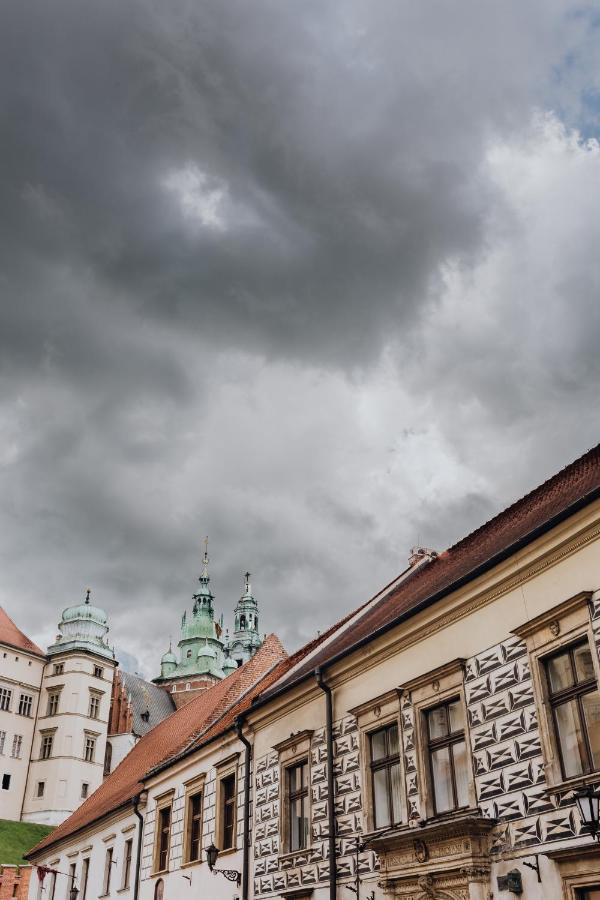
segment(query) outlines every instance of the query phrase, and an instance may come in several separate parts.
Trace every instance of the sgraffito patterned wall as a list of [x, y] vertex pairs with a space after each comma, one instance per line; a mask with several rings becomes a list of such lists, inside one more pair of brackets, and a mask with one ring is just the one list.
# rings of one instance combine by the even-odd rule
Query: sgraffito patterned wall
[[[307, 851], [279, 855], [280, 809], [279, 758], [274, 751], [257, 760], [255, 775], [254, 891], [256, 896], [264, 896], [295, 888], [305, 887], [309, 888], [328, 881], [328, 828], [326, 747], [325, 728], [314, 731], [311, 743], [311, 845]], [[355, 718], [349, 715], [334, 723], [334, 751], [335, 807], [337, 832], [336, 849], [338, 875], [340, 879], [354, 877], [356, 864], [355, 837], [360, 828], [361, 786], [358, 731]], [[362, 875], [375, 870], [375, 854], [368, 852], [359, 855], [359, 870]]]
[[[171, 871], [180, 867], [183, 861], [183, 836], [185, 809], [185, 786], [179, 783], [173, 797], [170, 846], [169, 855], [169, 870]], [[203, 820], [202, 847], [206, 848], [216, 841], [215, 830], [216, 806], [216, 770], [211, 767], [206, 776], [203, 792]], [[142, 857], [142, 879], [148, 878], [152, 870], [155, 835], [156, 807], [151, 804], [145, 818]], [[244, 780], [244, 765], [238, 765], [237, 776], [237, 847], [241, 849], [243, 841]]]
[[465, 678], [465, 688], [472, 742], [473, 767], [479, 804], [484, 814], [501, 821], [494, 837], [493, 852], [516, 850], [576, 836], [578, 827], [571, 794], [555, 797], [547, 794], [536, 708], [525, 644], [516, 637], [512, 637], [468, 660]]

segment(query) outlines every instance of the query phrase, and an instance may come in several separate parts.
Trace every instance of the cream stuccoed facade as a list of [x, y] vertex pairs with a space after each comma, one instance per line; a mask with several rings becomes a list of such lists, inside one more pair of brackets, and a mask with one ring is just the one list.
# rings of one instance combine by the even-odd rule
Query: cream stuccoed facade
[[[240, 820], [250, 840], [250, 874], [239, 887], [207, 872], [205, 861], [187, 865], [185, 851], [194, 819], [204, 842], [222, 840], [221, 826], [213, 821], [224, 795], [211, 802], [212, 785], [240, 770], [240, 746], [231, 728], [201, 747], [193, 745], [158, 766], [154, 760], [140, 782], [146, 800], [139, 871], [139, 893], [145, 900], [186, 897], [187, 892], [239, 900], [340, 900], [354, 890], [360, 900], [510, 900], [510, 894], [540, 900], [595, 900], [600, 889], [600, 847], [583, 828], [574, 795], [600, 786], [600, 452], [599, 446], [444, 553], [416, 549], [406, 570], [368, 603], [278, 667], [243, 710], [243, 734], [252, 746], [249, 802], [240, 797], [239, 781], [232, 782], [238, 841]], [[103, 847], [117, 841], [131, 822], [108, 827], [112, 807], [98, 803], [102, 818], [77, 825], [78, 830], [33, 852], [32, 862], [61, 866], [99, 847], [96, 872], [102, 871]], [[97, 879], [80, 900], [114, 893]], [[240, 872], [237, 844], [231, 851], [231, 868]], [[194, 808], [190, 803], [195, 791], [202, 792], [202, 803]], [[217, 866], [229, 869], [229, 857], [221, 854]]]
[[4, 611], [0, 609], [0, 818], [18, 820], [21, 815], [26, 783], [45, 659], [43, 652], [20, 631]]

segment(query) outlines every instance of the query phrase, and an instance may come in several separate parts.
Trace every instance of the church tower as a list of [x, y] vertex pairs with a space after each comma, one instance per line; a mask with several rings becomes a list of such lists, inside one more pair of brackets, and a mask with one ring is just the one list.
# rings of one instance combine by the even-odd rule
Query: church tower
[[234, 628], [233, 636], [227, 645], [231, 658], [240, 666], [254, 655], [262, 643], [259, 632], [258, 604], [252, 594], [250, 580], [250, 572], [245, 573], [245, 590], [235, 609]]
[[214, 597], [211, 590], [208, 569], [209, 559], [207, 549], [208, 540], [206, 538], [202, 572], [199, 578], [200, 588], [193, 596], [193, 606], [190, 616], [185, 610], [181, 623], [181, 636], [178, 644], [179, 660], [171, 650], [163, 656], [161, 663], [161, 675], [154, 679], [155, 683], [169, 691], [176, 706], [182, 706], [198, 694], [224, 678], [231, 669], [231, 660], [228, 660], [224, 649], [224, 643], [221, 639], [222, 624], [214, 621]]
[[69, 816], [102, 782], [112, 685], [116, 663], [114, 652], [105, 640], [108, 630], [107, 615], [103, 610], [91, 604], [89, 589], [84, 602], [63, 610], [56, 642], [49, 647], [42, 682], [23, 808], [22, 819], [49, 825], [57, 825]]

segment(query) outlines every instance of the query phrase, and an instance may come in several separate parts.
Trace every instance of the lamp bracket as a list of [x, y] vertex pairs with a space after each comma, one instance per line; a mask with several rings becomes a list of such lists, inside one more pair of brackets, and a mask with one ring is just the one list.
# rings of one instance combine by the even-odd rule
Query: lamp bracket
[[540, 883], [542, 882], [539, 863], [539, 855], [535, 854], [534, 858], [535, 862], [529, 862], [523, 861], [523, 865], [531, 869], [536, 872], [537, 876], [537, 882]]

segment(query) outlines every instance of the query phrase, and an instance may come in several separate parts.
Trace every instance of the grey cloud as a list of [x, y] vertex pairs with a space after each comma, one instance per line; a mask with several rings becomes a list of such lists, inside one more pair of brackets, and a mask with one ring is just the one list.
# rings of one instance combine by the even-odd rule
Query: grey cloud
[[[598, 39], [590, 10], [552, 0], [491, 4], [328, 2], [82, 3], [23, 0], [0, 11], [0, 380], [2, 577], [0, 600], [39, 641], [51, 638], [61, 606], [76, 600], [89, 582], [110, 613], [114, 639], [151, 672], [194, 587], [202, 535], [210, 533], [218, 611], [231, 611], [247, 566], [254, 574], [265, 630], [277, 630], [291, 647], [367, 597], [403, 569], [412, 542], [446, 546], [593, 442], [599, 418], [593, 411], [598, 379], [594, 208], [592, 171], [569, 181], [567, 155], [555, 173], [539, 136], [541, 195], [520, 204], [531, 118], [534, 107], [556, 108], [568, 123], [594, 126], [584, 90], [598, 79], [585, 73]], [[488, 162], [489, 146], [509, 147], [516, 160], [497, 173]], [[540, 222], [563, 219], [565, 234], [548, 235], [531, 224], [530, 207]], [[460, 288], [447, 288], [448, 265], [460, 272]]]

